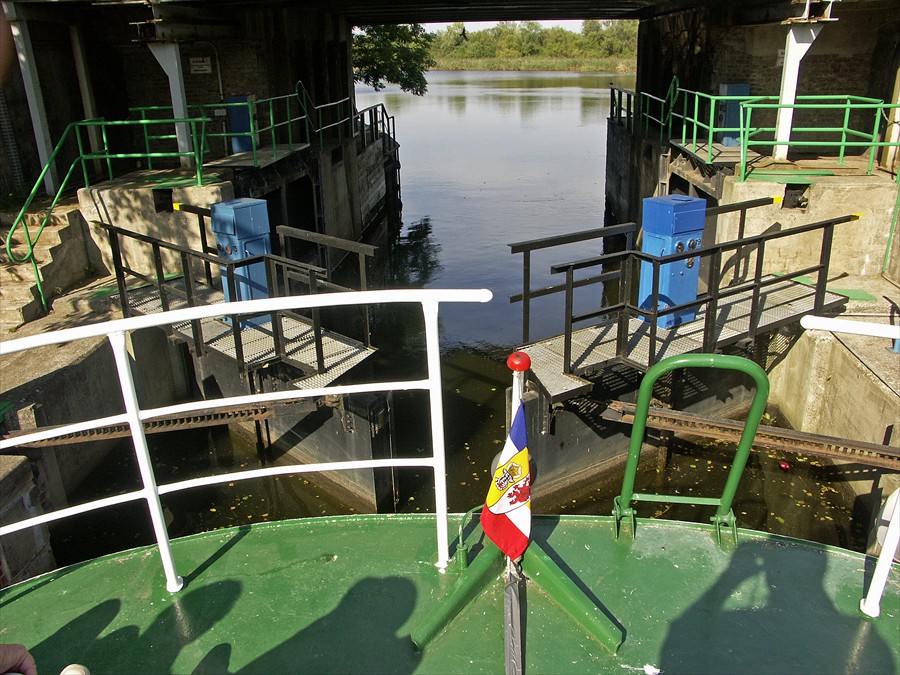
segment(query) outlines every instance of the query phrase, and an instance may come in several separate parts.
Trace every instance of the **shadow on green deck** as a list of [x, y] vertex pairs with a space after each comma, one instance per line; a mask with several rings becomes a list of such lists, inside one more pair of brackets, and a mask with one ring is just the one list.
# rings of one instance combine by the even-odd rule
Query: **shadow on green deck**
[[[195, 535], [172, 541], [176, 562], [189, 583], [180, 594], [168, 595], [156, 550], [143, 548], [67, 568], [0, 591], [0, 635], [4, 641], [23, 641], [33, 652], [43, 673], [54, 673], [70, 662], [85, 663], [95, 675], [108, 672], [187, 673], [496, 673], [504, 671], [502, 580], [493, 581], [418, 655], [409, 636], [419, 620], [440, 606], [460, 577], [436, 572], [433, 517], [425, 516], [357, 516], [287, 521]], [[900, 648], [900, 569], [894, 565], [878, 621], [863, 620], [857, 609], [875, 561], [854, 553], [741, 530], [738, 548], [720, 549], [709, 526], [638, 519], [637, 537], [615, 540], [610, 517], [535, 517], [534, 535], [580, 588], [628, 631], [615, 657], [581, 630], [563, 610], [530, 582], [525, 591], [525, 673], [643, 671], [648, 664], [668, 672], [824, 672], [897, 673]]]

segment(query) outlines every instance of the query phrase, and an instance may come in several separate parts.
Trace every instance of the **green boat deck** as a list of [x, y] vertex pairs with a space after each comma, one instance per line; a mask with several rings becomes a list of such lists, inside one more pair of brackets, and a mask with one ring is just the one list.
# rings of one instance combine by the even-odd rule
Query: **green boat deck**
[[[434, 613], [462, 576], [452, 560], [447, 574], [437, 572], [434, 516], [400, 515], [318, 518], [256, 525], [195, 535], [172, 541], [176, 564], [186, 583], [181, 593], [168, 594], [156, 547], [141, 548], [66, 568], [0, 591], [0, 642], [23, 642], [32, 652], [42, 673], [56, 673], [73, 661], [87, 666], [93, 674], [134, 672], [157, 673], [501, 673], [504, 669], [503, 583], [498, 563], [495, 578], [419, 653], [409, 635]], [[878, 619], [865, 619], [858, 608], [876, 562], [873, 557], [741, 529], [738, 544], [717, 544], [710, 526], [640, 519], [635, 540], [627, 527], [616, 541], [611, 517], [534, 517], [532, 547], [541, 546], [594, 603], [624, 629], [625, 641], [614, 655], [586, 633], [536, 585], [528, 581], [523, 601], [525, 673], [727, 672], [732, 673], [900, 673], [900, 567], [893, 565]], [[482, 533], [472, 522], [467, 529], [467, 541], [477, 552]], [[451, 533], [459, 520], [451, 517]]]

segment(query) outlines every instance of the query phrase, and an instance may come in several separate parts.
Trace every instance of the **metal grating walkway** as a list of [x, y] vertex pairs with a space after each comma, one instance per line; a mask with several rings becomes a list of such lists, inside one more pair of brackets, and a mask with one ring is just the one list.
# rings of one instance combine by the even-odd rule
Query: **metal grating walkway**
[[[564, 339], [562, 335], [525, 345], [519, 348], [531, 357], [531, 375], [554, 403], [587, 393], [593, 388], [593, 383], [583, 377], [619, 359], [616, 353], [618, 322], [613, 320], [572, 332], [572, 374], [563, 373]], [[764, 332], [797, 320], [814, 309], [815, 288], [785, 280], [762, 289], [760, 296], [760, 316], [757, 331]], [[718, 348], [749, 336], [752, 291], [719, 300], [716, 320], [715, 343]], [[694, 321], [668, 329], [658, 328], [655, 361], [686, 353], [702, 351], [706, 309], [701, 309]], [[625, 358], [643, 369], [648, 368], [650, 348], [650, 324], [638, 318], [630, 318]], [[847, 298], [826, 291], [825, 308], [830, 309], [845, 303]]]
[[[373, 354], [375, 349], [337, 333], [323, 329], [322, 336], [325, 370], [322, 374], [312, 374], [292, 383], [298, 388], [309, 389], [326, 386]], [[312, 325], [288, 316], [282, 320], [286, 357], [294, 361], [313, 366], [316, 362], [315, 343]], [[240, 332], [244, 361], [248, 366], [258, 366], [277, 358], [272, 329], [268, 323], [261, 326], [246, 325]], [[236, 349], [231, 325], [217, 319], [203, 319], [201, 323], [204, 346], [237, 361]], [[164, 311], [156, 287], [148, 286], [128, 291], [128, 304], [134, 314], [152, 314]], [[199, 285], [193, 290], [200, 304], [224, 303], [224, 295], [221, 290]], [[174, 330], [184, 341], [193, 342], [193, 337], [190, 322], [172, 325]], [[170, 293], [168, 297], [170, 310], [187, 308], [187, 301]], [[183, 279], [166, 282], [183, 293]]]

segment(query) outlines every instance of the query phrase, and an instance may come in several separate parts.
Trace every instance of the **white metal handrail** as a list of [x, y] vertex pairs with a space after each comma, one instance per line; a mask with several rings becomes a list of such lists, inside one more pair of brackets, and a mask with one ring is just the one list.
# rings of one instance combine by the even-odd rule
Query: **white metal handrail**
[[[123, 414], [58, 427], [0, 441], [0, 450], [115, 423], [129, 425], [143, 485], [143, 489], [47, 513], [0, 527], [0, 536], [86, 512], [144, 498], [147, 503], [165, 574], [167, 590], [174, 593], [183, 587], [183, 579], [177, 574], [159, 496], [192, 488], [245, 479], [300, 473], [390, 467], [431, 467], [434, 475], [436, 528], [438, 557], [436, 567], [443, 572], [449, 560], [446, 472], [438, 331], [438, 307], [443, 302], [489, 302], [493, 294], [487, 289], [437, 289], [419, 290], [406, 289], [298, 296], [201, 306], [77, 327], [8, 341], [0, 342], [0, 356], [41, 347], [95, 337], [107, 337], [114, 353], [125, 410]], [[127, 346], [127, 334], [136, 330], [175, 324], [215, 316], [270, 313], [276, 311], [322, 307], [393, 303], [420, 304], [423, 312], [426, 341], [427, 377], [423, 379], [326, 387], [223, 398], [143, 410], [138, 404]], [[324, 396], [328, 394], [348, 394], [404, 390], [428, 391], [432, 432], [432, 457], [350, 461], [289, 465], [222, 474], [157, 486], [144, 431], [143, 422], [174, 414], [228, 407]]]

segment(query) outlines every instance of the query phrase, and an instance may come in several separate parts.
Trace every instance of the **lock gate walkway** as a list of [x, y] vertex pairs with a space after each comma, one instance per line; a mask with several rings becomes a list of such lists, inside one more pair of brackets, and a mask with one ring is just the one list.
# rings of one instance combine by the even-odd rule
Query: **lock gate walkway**
[[[649, 368], [651, 322], [629, 317], [627, 325], [626, 354], [617, 354], [619, 323], [615, 318], [597, 325], [572, 331], [571, 373], [564, 373], [564, 334], [518, 347], [532, 358], [531, 376], [554, 404], [589, 392], [594, 384], [585, 378], [609, 364], [624, 361], [643, 370]], [[792, 322], [813, 311], [815, 303], [815, 288], [785, 279], [760, 290], [760, 307], [756, 332], [769, 331]], [[752, 288], [742, 293], [720, 300], [716, 313], [714, 335], [716, 349], [750, 337]], [[706, 315], [703, 307], [694, 320], [668, 329], [657, 326], [656, 345], [653, 362], [686, 353], [703, 351], [703, 336], [706, 324]], [[846, 302], [846, 297], [826, 291], [824, 306], [826, 310], [837, 308]]]
[[[283, 340], [283, 356], [278, 352], [272, 324], [253, 325], [244, 320], [238, 332], [241, 347], [236, 346], [234, 327], [223, 321], [211, 318], [201, 320], [202, 349], [215, 351], [236, 361], [244, 363], [251, 369], [282, 358], [289, 362], [304, 364], [316, 364], [317, 358], [314, 326], [304, 320], [290, 316], [281, 316], [280, 321]], [[321, 329], [322, 350], [324, 355], [324, 370], [293, 381], [292, 385], [304, 389], [320, 388], [328, 385], [372, 355], [376, 349], [327, 329]], [[151, 286], [126, 291], [130, 314], [151, 314], [164, 312], [159, 290]], [[225, 302], [224, 292], [198, 283], [193, 289], [196, 304], [216, 304]], [[167, 294], [169, 310], [182, 309], [190, 306], [184, 296], [184, 284], [182, 278], [165, 282], [175, 292]], [[191, 321], [173, 325], [173, 330], [178, 338], [190, 343], [195, 342]]]

